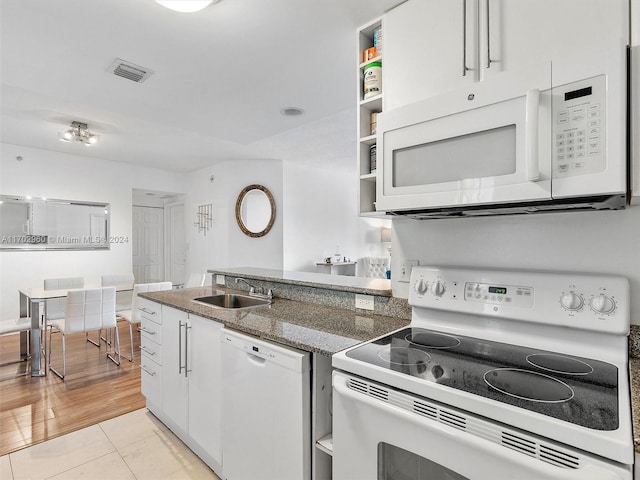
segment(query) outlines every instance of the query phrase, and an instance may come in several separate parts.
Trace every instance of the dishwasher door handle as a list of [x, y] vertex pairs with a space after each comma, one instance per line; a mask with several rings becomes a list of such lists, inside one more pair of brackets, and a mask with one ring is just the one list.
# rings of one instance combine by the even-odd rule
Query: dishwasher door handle
[[264, 366], [266, 363], [266, 359], [263, 358], [247, 352], [247, 356], [250, 362], [254, 363], [260, 366]]

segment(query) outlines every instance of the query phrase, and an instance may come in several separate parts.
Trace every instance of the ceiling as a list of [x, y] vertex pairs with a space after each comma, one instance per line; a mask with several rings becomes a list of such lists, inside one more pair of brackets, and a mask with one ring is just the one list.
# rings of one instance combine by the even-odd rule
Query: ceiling
[[[2, 142], [179, 171], [190, 171], [223, 160], [260, 157], [259, 141], [355, 107], [356, 29], [404, 0], [224, 0], [197, 13], [183, 14], [169, 10], [150, 0], [2, 0], [0, 4], [1, 110], [0, 138]], [[97, 146], [59, 142], [58, 133], [75, 121], [85, 122], [100, 137]], [[134, 83], [106, 71], [116, 57], [147, 68], [155, 72], [144, 83]], [[293, 106], [305, 109], [303, 116], [282, 116], [280, 109]]]

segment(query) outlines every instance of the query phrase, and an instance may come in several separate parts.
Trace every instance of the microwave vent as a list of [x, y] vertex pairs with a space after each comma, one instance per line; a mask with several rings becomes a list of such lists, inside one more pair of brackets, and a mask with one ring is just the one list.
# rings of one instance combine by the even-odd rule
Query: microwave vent
[[605, 210], [620, 210], [625, 208], [627, 204], [627, 195], [605, 195], [603, 196], [557, 199], [545, 201], [523, 203], [474, 206], [431, 209], [401, 210], [387, 212], [388, 215], [401, 216], [419, 220], [454, 218], [461, 218], [506, 215], [516, 215], [574, 211]]

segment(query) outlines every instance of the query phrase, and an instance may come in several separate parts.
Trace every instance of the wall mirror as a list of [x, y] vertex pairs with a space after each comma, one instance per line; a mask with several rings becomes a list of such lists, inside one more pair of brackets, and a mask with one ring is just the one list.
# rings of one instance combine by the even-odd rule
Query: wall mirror
[[245, 234], [251, 237], [261, 237], [267, 234], [271, 229], [275, 220], [275, 216], [276, 212], [274, 199], [270, 191], [265, 186], [254, 184], [246, 187], [241, 191], [237, 198], [235, 211], [236, 215], [236, 219], [239, 227]]
[[80, 250], [109, 249], [109, 204], [100, 203], [0, 195], [0, 250]]

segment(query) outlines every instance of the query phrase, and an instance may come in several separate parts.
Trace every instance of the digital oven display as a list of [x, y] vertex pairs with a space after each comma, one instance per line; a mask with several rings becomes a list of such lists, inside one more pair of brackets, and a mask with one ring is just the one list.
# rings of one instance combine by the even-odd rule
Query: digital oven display
[[488, 289], [489, 293], [500, 294], [507, 294], [507, 289], [503, 287], [501, 287], [489, 286]]

